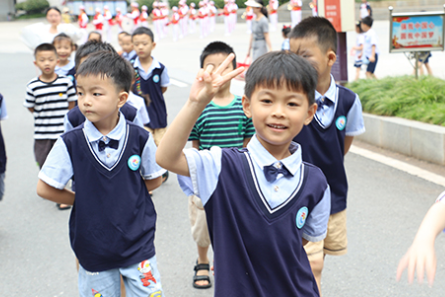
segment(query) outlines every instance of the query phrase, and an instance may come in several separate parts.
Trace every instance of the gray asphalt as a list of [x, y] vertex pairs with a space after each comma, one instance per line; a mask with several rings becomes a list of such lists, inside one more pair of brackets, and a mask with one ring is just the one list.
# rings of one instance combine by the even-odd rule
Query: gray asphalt
[[[32, 56], [27, 53], [0, 53], [0, 91], [6, 99], [10, 119], [1, 123], [7, 148], [8, 160], [5, 198], [0, 204], [0, 296], [77, 296], [77, 280], [74, 256], [70, 248], [68, 237], [68, 225], [69, 211], [59, 211], [53, 204], [38, 197], [35, 192], [38, 170], [33, 157], [33, 117], [22, 105], [26, 83], [37, 74], [32, 62]], [[349, 251], [347, 255], [339, 257], [327, 257], [322, 282], [323, 296], [444, 296], [445, 261], [444, 236], [439, 237], [436, 244], [439, 263], [434, 287], [407, 284], [406, 277], [398, 284], [395, 280], [395, 273], [398, 261], [410, 244], [425, 213], [443, 188], [381, 164], [350, 153], [346, 158], [346, 166], [350, 185], [348, 215]], [[212, 289], [199, 291], [191, 287], [192, 270], [196, 257], [195, 246], [191, 238], [187, 210], [187, 199], [178, 187], [175, 177], [171, 176], [167, 183], [155, 191], [154, 200], [158, 215], [156, 245], [159, 267], [166, 296], [213, 296]], [[166, 94], [170, 122], [187, 99], [189, 87], [180, 88], [172, 85]], [[171, 66], [171, 74], [177, 81], [189, 82], [194, 72]], [[190, 45], [187, 49], [197, 56], [201, 47]]]

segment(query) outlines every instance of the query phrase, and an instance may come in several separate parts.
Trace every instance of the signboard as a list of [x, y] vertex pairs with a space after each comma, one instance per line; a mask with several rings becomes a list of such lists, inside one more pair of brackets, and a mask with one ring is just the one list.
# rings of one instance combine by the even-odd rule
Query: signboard
[[390, 52], [406, 52], [444, 50], [444, 12], [425, 12], [423, 13], [403, 13], [391, 14], [390, 23]]
[[341, 7], [340, 0], [325, 0], [324, 2], [324, 6], [325, 10], [324, 12], [325, 18], [329, 20], [333, 25], [337, 32], [342, 32], [341, 19]]

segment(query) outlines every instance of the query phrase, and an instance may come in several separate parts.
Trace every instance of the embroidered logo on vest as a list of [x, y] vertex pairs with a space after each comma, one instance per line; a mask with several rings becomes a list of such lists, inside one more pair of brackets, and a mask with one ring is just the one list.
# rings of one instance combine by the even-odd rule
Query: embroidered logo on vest
[[140, 156], [136, 155], [132, 155], [128, 160], [128, 166], [131, 170], [135, 171], [139, 169], [140, 167], [141, 160]]
[[156, 83], [160, 82], [159, 81], [159, 75], [157, 74], [153, 76], [153, 81]]
[[346, 117], [344, 116], [339, 116], [336, 121], [336, 126], [338, 130], [342, 131], [346, 126]]
[[296, 216], [296, 224], [298, 229], [300, 229], [304, 226], [307, 216], [308, 212], [308, 208], [306, 207], [301, 207]]

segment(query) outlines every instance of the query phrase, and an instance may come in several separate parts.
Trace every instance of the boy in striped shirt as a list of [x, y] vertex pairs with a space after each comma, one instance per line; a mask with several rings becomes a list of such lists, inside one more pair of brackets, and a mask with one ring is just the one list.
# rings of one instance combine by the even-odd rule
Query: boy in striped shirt
[[[212, 100], [205, 108], [195, 124], [189, 138], [194, 148], [201, 150], [209, 149], [213, 146], [217, 146], [223, 148], [229, 148], [234, 147], [241, 148], [245, 147], [255, 132], [251, 119], [247, 118], [243, 110], [241, 98], [230, 93], [230, 81], [221, 87], [219, 91]], [[207, 256], [210, 241], [204, 209], [200, 199], [193, 195], [189, 197], [189, 215], [192, 226], [192, 236], [197, 244], [198, 252], [198, 257], [197, 264], [194, 269], [193, 286], [200, 289], [207, 288], [211, 286], [209, 275], [209, 260]], [[206, 69], [209, 65], [213, 65], [215, 69], [219, 67], [229, 54], [234, 53], [233, 49], [225, 43], [221, 42], [211, 42], [203, 51], [200, 58], [201, 68]], [[236, 61], [235, 58], [223, 74], [228, 73], [236, 68]]]
[[71, 80], [64, 76], [57, 75], [54, 71], [58, 61], [57, 53], [55, 48], [52, 44], [44, 43], [36, 48], [34, 53], [35, 59], [34, 63], [41, 71], [41, 75], [33, 79], [28, 83], [24, 105], [34, 116], [34, 153], [37, 164], [41, 169], [46, 159], [46, 158], [58, 137], [64, 132], [64, 117], [68, 110], [74, 107], [77, 97], [75, 89]]

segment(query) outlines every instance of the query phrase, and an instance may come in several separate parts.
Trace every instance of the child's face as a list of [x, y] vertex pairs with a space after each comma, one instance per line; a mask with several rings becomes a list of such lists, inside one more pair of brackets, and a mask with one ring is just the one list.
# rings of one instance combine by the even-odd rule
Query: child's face
[[305, 38], [295, 38], [290, 40], [290, 48], [291, 52], [293, 52], [309, 61], [312, 66], [314, 66], [317, 71], [319, 78], [329, 76], [331, 68], [335, 62], [336, 58], [335, 54], [331, 49], [325, 52], [321, 48], [318, 42], [317, 37], [307, 37]]
[[34, 63], [41, 71], [43, 75], [50, 75], [53, 73], [56, 66], [59, 61], [57, 55], [52, 51], [41, 51], [36, 54], [36, 55]]
[[119, 34], [118, 37], [118, 42], [119, 46], [123, 47], [122, 46], [122, 41], [124, 36], [122, 35], [124, 34]]
[[371, 28], [369, 26], [363, 23], [361, 23], [361, 27], [364, 32], [366, 32]]
[[151, 51], [155, 48], [156, 44], [157, 43], [153, 42], [150, 36], [146, 34], [140, 34], [132, 37], [133, 45], [138, 57], [142, 58], [146, 58], [151, 56]]
[[133, 49], [134, 48], [133, 45], [131, 38], [131, 36], [126, 36], [122, 37], [122, 42], [121, 46], [123, 51], [127, 53], [131, 52]]
[[79, 108], [86, 118], [96, 125], [96, 126], [113, 120], [119, 109], [125, 102], [128, 94], [122, 90], [117, 90], [112, 78], [91, 75], [87, 76], [76, 76], [77, 85], [78, 103]]
[[[300, 91], [296, 91], [290, 90], [285, 87], [271, 89], [257, 86], [249, 100], [245, 95], [243, 98], [243, 108], [247, 117], [251, 118], [259, 140], [266, 149], [271, 152], [276, 150], [277, 146], [288, 146], [295, 136], [300, 132], [304, 125], [308, 125], [311, 121], [316, 111], [316, 104], [309, 106], [309, 102], [306, 94]], [[279, 85], [286, 85], [280, 82]]]
[[88, 41], [93, 40], [101, 41], [101, 35], [97, 33], [91, 33], [88, 38]]
[[72, 51], [72, 45], [70, 41], [68, 40], [61, 40], [57, 42], [54, 45], [56, 49], [60, 62], [65, 61], [70, 58]]
[[[228, 55], [224, 53], [220, 53], [216, 54], [208, 55], [204, 60], [203, 65], [203, 69], [205, 69], [209, 66], [212, 65], [214, 70], [216, 70], [223, 62], [227, 57]], [[230, 62], [228, 66], [221, 74], [222, 76], [230, 72], [230, 71], [234, 70], [232, 62], [231, 64]], [[220, 91], [227, 89], [225, 88], [230, 88], [230, 81], [229, 81], [224, 84], [224, 85], [220, 87]]]

